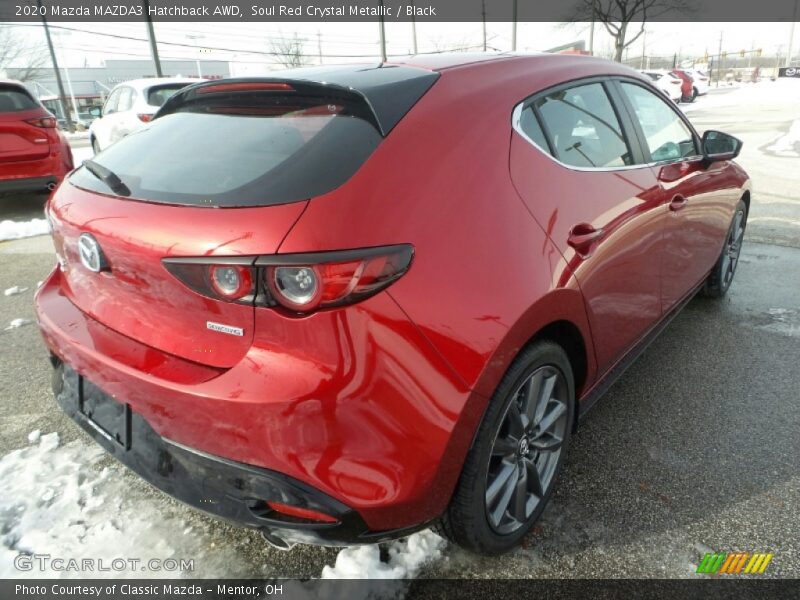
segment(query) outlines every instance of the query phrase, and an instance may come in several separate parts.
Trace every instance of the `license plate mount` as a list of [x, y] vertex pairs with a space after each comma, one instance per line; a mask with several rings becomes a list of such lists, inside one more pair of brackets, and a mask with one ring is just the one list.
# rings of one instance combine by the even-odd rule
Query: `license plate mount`
[[131, 413], [129, 405], [118, 402], [82, 376], [79, 381], [79, 410], [89, 424], [105, 438], [114, 444], [126, 450], [130, 449], [131, 435]]

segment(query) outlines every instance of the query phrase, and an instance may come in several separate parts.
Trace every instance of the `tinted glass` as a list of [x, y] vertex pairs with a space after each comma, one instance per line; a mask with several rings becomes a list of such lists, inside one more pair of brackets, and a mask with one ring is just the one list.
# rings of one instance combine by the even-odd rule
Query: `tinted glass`
[[631, 155], [621, 127], [610, 101], [602, 85], [597, 82], [551, 93], [536, 100], [535, 103], [541, 116], [556, 157], [565, 164], [582, 167], [616, 167], [631, 164]]
[[151, 87], [146, 92], [147, 104], [157, 107], [161, 106], [173, 95], [188, 84], [184, 83], [178, 84], [167, 84]]
[[550, 152], [549, 147], [543, 132], [533, 111], [532, 107], [527, 107], [521, 113], [519, 126], [522, 131], [542, 149], [546, 152]]
[[[148, 128], [124, 138], [95, 157], [95, 161], [115, 173], [130, 190], [132, 198], [164, 203], [225, 207], [270, 205], [303, 200], [329, 192], [348, 180], [372, 153], [382, 139], [372, 121], [362, 118], [363, 108], [353, 110], [345, 104], [332, 104], [319, 98], [285, 97], [276, 99], [274, 95], [260, 104], [245, 97], [244, 104], [226, 100], [220, 105], [198, 106], [154, 119]], [[106, 185], [83, 167], [71, 176], [71, 182], [78, 186], [103, 193], [111, 193]]]
[[690, 130], [671, 107], [661, 98], [654, 93], [640, 86], [622, 82], [622, 87], [634, 108], [635, 116], [641, 125], [652, 160], [658, 162], [678, 159], [697, 155], [694, 138]]
[[30, 110], [38, 107], [37, 103], [28, 93], [16, 86], [6, 86], [0, 85], [0, 112], [16, 112]]

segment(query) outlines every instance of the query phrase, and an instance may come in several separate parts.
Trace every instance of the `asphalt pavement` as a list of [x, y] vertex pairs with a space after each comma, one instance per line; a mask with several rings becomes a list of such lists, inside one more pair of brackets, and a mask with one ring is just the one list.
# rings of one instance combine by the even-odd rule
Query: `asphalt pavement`
[[[706, 551], [775, 552], [766, 576], [800, 578], [800, 397], [800, 205], [796, 158], [773, 155], [766, 149], [800, 117], [800, 106], [783, 106], [774, 111], [742, 106], [703, 111], [701, 104], [689, 114], [701, 129], [723, 129], [745, 139], [745, 150], [740, 161], [753, 177], [756, 191], [740, 267], [728, 296], [720, 302], [696, 297], [592, 410], [575, 435], [555, 493], [539, 524], [520, 550], [499, 558], [479, 558], [449, 546], [442, 558], [423, 569], [422, 577], [691, 577]], [[64, 441], [87, 437], [58, 410], [50, 391], [50, 368], [35, 323], [5, 330], [13, 318], [33, 321], [32, 294], [55, 261], [47, 236], [0, 243], [0, 292], [13, 286], [28, 287], [25, 292], [0, 299], [0, 455], [26, 445], [30, 430], [58, 431]], [[287, 553], [270, 549], [254, 533], [231, 528], [164, 498], [164, 508], [202, 526], [210, 543], [238, 547], [242, 561], [238, 568], [253, 576], [315, 577], [336, 558], [336, 550], [300, 546]], [[0, 219], [40, 218], [44, 196], [0, 197]]]

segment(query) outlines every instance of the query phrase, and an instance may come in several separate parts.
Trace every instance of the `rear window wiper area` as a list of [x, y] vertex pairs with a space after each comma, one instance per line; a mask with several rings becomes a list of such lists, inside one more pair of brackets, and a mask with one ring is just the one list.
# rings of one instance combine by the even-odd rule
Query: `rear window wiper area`
[[87, 159], [82, 162], [83, 167], [104, 183], [117, 195], [127, 197], [131, 195], [131, 191], [114, 172], [100, 164], [90, 159]]

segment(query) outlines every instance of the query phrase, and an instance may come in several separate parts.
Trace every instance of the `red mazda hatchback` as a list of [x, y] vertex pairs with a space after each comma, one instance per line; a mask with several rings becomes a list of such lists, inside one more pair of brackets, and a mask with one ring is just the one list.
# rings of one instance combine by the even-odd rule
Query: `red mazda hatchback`
[[20, 82], [0, 80], [0, 192], [15, 192], [53, 189], [74, 166], [71, 150], [66, 140], [56, 127], [56, 118], [37, 102]]
[[622, 65], [586, 57], [458, 54], [391, 64], [292, 71], [273, 78], [225, 80], [192, 85], [169, 99], [147, 130], [131, 135], [74, 171], [47, 206], [59, 262], [36, 296], [39, 322], [55, 366], [54, 390], [63, 409], [120, 460], [157, 487], [197, 508], [263, 531], [269, 542], [285, 548], [297, 541], [335, 545], [383, 541], [434, 524], [457, 544], [482, 553], [501, 553], [517, 544], [540, 515], [552, 490], [576, 422], [694, 294], [725, 295], [735, 273], [750, 200], [749, 178], [735, 162], [740, 141], [710, 130], [701, 139], [683, 115], [648, 80]]

